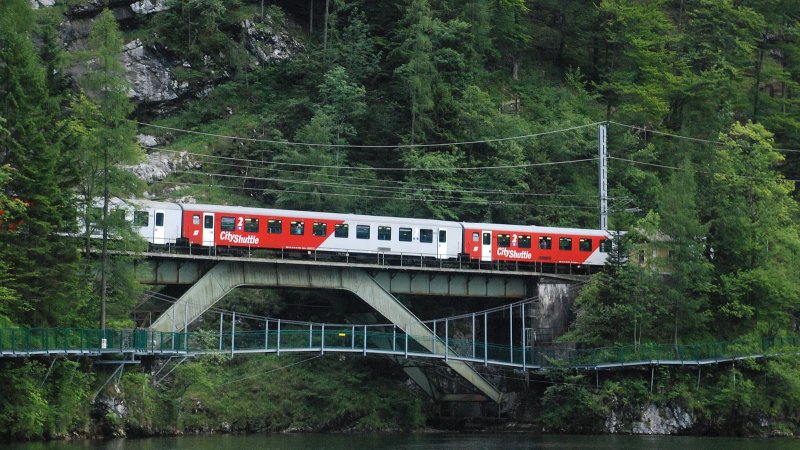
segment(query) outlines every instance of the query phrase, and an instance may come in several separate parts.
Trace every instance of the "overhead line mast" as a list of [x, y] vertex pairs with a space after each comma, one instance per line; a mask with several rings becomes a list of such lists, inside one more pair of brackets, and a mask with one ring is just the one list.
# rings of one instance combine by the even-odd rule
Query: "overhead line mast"
[[608, 231], [608, 208], [607, 185], [607, 128], [606, 124], [600, 124], [598, 131], [599, 155], [599, 183], [600, 205], [600, 229], [604, 231]]

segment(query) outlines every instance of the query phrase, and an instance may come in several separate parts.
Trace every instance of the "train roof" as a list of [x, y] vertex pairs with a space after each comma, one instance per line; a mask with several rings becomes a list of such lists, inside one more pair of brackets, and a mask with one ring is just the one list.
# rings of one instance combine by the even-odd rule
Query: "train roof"
[[569, 234], [608, 237], [612, 232], [595, 229], [570, 228], [564, 227], [551, 227], [531, 225], [492, 224], [482, 223], [468, 223], [464, 222], [463, 226], [468, 229], [477, 229], [495, 231], [527, 232], [532, 233], [557, 234]]
[[310, 219], [326, 219], [331, 220], [354, 221], [360, 220], [373, 222], [377, 221], [394, 224], [411, 224], [442, 227], [446, 226], [455, 227], [461, 227], [460, 222], [429, 219], [406, 218], [400, 217], [334, 213], [264, 208], [230, 206], [203, 204], [180, 204], [183, 209], [187, 211], [192, 211], [196, 210], [203, 211], [236, 214], [265, 215], [296, 217]]

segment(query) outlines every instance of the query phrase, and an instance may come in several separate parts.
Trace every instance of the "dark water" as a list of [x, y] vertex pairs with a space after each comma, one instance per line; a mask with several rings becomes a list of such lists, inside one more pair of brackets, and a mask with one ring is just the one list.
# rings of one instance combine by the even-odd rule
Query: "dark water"
[[524, 433], [480, 434], [425, 433], [421, 434], [318, 434], [190, 436], [186, 437], [67, 442], [14, 444], [0, 447], [17, 450], [75, 450], [79, 449], [140, 450], [162, 449], [177, 450], [198, 450], [279, 449], [284, 450], [309, 449], [350, 450], [385, 449], [416, 450], [430, 449], [471, 450], [574, 449], [671, 449], [688, 450], [693, 449], [726, 450], [762, 449], [779, 450], [800, 449], [800, 439], [759, 439], [631, 436], [544, 436]]

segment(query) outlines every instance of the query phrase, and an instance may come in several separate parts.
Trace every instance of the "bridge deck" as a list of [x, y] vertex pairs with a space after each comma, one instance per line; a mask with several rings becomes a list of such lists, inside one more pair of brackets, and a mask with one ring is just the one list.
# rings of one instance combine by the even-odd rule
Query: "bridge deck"
[[151, 259], [193, 261], [219, 261], [316, 266], [388, 270], [437, 273], [451, 273], [516, 277], [543, 277], [567, 281], [585, 281], [589, 279], [591, 267], [554, 263], [537, 263], [530, 265], [511, 262], [502, 262], [427, 260], [412, 255], [387, 257], [380, 254], [374, 254], [374, 262], [369, 262], [364, 258], [345, 256], [340, 259], [330, 259], [330, 253], [313, 251], [269, 252], [257, 251], [247, 252], [242, 255], [228, 255], [216, 253], [216, 249], [210, 249], [200, 253], [186, 253], [168, 249], [160, 252], [153, 251], [145, 252], [126, 252], [127, 255]]

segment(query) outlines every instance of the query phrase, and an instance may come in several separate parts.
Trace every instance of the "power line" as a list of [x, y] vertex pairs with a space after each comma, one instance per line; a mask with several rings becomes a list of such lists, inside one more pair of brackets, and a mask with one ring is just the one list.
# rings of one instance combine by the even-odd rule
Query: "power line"
[[[225, 167], [231, 167], [236, 169], [259, 170], [265, 170], [290, 174], [338, 179], [355, 180], [363, 182], [368, 181], [373, 181], [381, 184], [380, 185], [368, 184], [360, 184], [357, 186], [362, 186], [379, 188], [384, 191], [387, 189], [397, 190], [426, 188], [434, 190], [441, 190], [436, 185], [405, 181], [382, 179], [371, 179], [355, 176], [351, 176], [321, 172], [313, 173], [309, 172], [275, 168], [266, 168], [254, 166], [247, 166], [210, 161], [204, 161], [203, 164], [217, 165]], [[514, 192], [499, 190], [460, 189], [459, 192], [465, 193], [486, 194], [500, 194], [539, 197], [581, 197], [596, 198], [597, 195], [556, 193], [544, 193]], [[277, 178], [264, 179], [264, 180], [293, 182], [294, 180], [281, 179]], [[243, 178], [258, 178], [254, 176], [242, 175]], [[211, 175], [215, 175], [220, 173], [202, 172]], [[349, 186], [338, 183], [335, 184], [338, 186]], [[388, 185], [401, 185], [399, 186], [385, 186]], [[413, 185], [411, 188], [407, 185]]]
[[[495, 190], [491, 191], [487, 190], [456, 189], [446, 190], [433, 185], [395, 186], [387, 186], [371, 184], [351, 184], [329, 181], [300, 180], [270, 177], [260, 177], [252, 175], [242, 175], [188, 171], [182, 173], [216, 177], [260, 181], [267, 181], [279, 183], [294, 184], [322, 187], [331, 187], [382, 193], [390, 192], [400, 195], [410, 195], [421, 192], [434, 194], [438, 193], [445, 194], [478, 195], [483, 194], [516, 197], [559, 197], [582, 198], [594, 198], [593, 196], [572, 194], [541, 194]], [[316, 174], [304, 173], [307, 175], [316, 176]]]
[[[351, 197], [403, 201], [424, 201], [430, 203], [448, 203], [473, 204], [487, 206], [514, 206], [527, 207], [531, 206], [553, 208], [596, 209], [596, 206], [559, 205], [547, 204], [520, 203], [499, 201], [477, 201], [453, 199], [433, 198], [409, 198], [389, 196], [378, 196], [357, 194], [300, 191], [292, 190], [284, 190], [220, 185], [213, 185], [218, 188], [263, 192], [269, 192], [278, 194], [282, 193], [311, 194], [320, 194], [328, 196]], [[162, 181], [162, 183], [179, 186], [209, 187], [209, 184], [178, 182], [174, 182]]]
[[137, 121], [132, 121], [141, 126], [157, 128], [172, 131], [203, 136], [250, 142], [296, 146], [338, 148], [381, 149], [401, 149], [420, 148], [449, 147], [507, 141], [527, 139], [576, 130], [599, 125], [605, 122], [598, 122], [555, 130], [518, 136], [499, 138], [491, 138], [479, 140], [440, 143], [404, 144], [382, 145], [348, 144], [327, 144], [309, 143], [252, 138], [203, 132], [153, 124]]
[[[725, 145], [723, 142], [675, 134], [646, 128], [641, 126], [631, 125], [613, 121], [609, 121], [608, 123], [648, 133], [650, 133], [673, 138], [720, 146]], [[795, 153], [800, 153], [800, 149], [774, 148], [773, 149], [780, 152]]]
[[[781, 182], [800, 182], [798, 179], [792, 179], [768, 177], [755, 177], [743, 175], [723, 173], [724, 172], [717, 172], [697, 170], [696, 172], [708, 175], [723, 175], [738, 178], [757, 180], [765, 180]], [[687, 170], [687, 169], [679, 167], [653, 163], [646, 162], [623, 158], [609, 156], [608, 158], [611, 159], [629, 163], [667, 169], [683, 171]]]
[[374, 167], [362, 166], [342, 166], [310, 164], [268, 161], [221, 156], [207, 155], [192, 152], [168, 149], [161, 147], [149, 147], [169, 152], [178, 153], [201, 157], [260, 164], [297, 167], [303, 167], [321, 169], [353, 170], [384, 171], [404, 172], [421, 171], [433, 172], [444, 171], [460, 171], [498, 170], [561, 165], [592, 161], [597, 161], [597, 157], [572, 160], [507, 165], [464, 167], [448, 167], [414, 168]]

